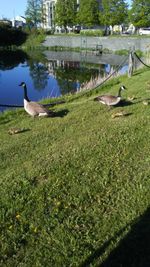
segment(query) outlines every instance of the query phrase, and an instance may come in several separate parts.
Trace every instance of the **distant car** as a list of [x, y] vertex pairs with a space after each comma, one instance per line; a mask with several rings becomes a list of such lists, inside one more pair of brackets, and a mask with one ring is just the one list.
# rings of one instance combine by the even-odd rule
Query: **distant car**
[[132, 33], [128, 31], [124, 31], [123, 30], [122, 35], [130, 35]]
[[139, 31], [139, 35], [150, 35], [150, 28], [140, 28]]
[[73, 32], [76, 33], [80, 33], [81, 27], [80, 25], [76, 25], [74, 26], [73, 27]]

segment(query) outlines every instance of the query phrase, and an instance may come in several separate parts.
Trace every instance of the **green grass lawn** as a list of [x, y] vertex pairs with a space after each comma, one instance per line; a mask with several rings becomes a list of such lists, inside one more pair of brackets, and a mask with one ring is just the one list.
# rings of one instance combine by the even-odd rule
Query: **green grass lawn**
[[[130, 80], [126, 75], [110, 81], [101, 88], [85, 93], [66, 97], [66, 103], [52, 107], [56, 112], [56, 118], [32, 118], [22, 109], [7, 111], [0, 115], [0, 233], [0, 266], [35, 267], [84, 266], [143, 267], [150, 266], [150, 255], [148, 250], [150, 246], [150, 227], [149, 223], [150, 217], [149, 209], [150, 199], [150, 105], [144, 105], [143, 100], [150, 98], [149, 69], [138, 70]], [[129, 89], [122, 94], [124, 99], [134, 97], [133, 101], [114, 108], [109, 111], [107, 107], [97, 102], [93, 102], [94, 97], [105, 92], [115, 94], [122, 83]], [[10, 135], [9, 130], [14, 127], [25, 129], [21, 133]], [[113, 118], [112, 114], [122, 111], [128, 115]]]

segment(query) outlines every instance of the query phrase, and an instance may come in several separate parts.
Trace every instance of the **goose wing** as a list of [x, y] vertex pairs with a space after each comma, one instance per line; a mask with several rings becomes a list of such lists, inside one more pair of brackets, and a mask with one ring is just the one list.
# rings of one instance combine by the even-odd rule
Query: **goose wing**
[[48, 110], [48, 109], [41, 104], [37, 103], [38, 102], [34, 102], [30, 101], [32, 102], [28, 102], [25, 108], [28, 113], [32, 116], [49, 116], [53, 114], [53, 111]]
[[99, 96], [94, 99], [96, 100], [102, 103], [103, 104], [108, 105], [111, 106], [109, 105], [114, 105], [118, 104], [121, 98], [121, 97], [110, 95], [101, 95], [103, 96]]
[[117, 97], [112, 95], [103, 95], [98, 97], [98, 101], [100, 101], [102, 103], [107, 104], [114, 103], [117, 99]]
[[30, 102], [31, 107], [38, 113], [43, 113], [48, 112], [48, 109], [41, 104], [36, 102]]

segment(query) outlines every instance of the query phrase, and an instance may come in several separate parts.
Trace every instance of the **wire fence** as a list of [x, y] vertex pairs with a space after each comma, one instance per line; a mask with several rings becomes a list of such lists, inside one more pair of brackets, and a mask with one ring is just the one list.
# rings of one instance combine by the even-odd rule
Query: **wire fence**
[[[95, 89], [103, 85], [104, 84], [113, 77], [116, 76], [117, 76], [118, 72], [125, 64], [126, 63], [129, 61], [129, 56], [126, 56], [117, 68], [111, 73], [106, 77], [103, 79], [102, 79], [94, 85], [90, 87], [90, 91], [91, 90]], [[134, 64], [135, 62], [136, 58], [138, 62], [139, 61], [143, 65], [149, 68], [150, 68], [150, 66], [143, 62], [143, 60], [138, 56], [136, 52], [133, 52], [134, 60]], [[83, 87], [82, 90], [84, 89]], [[96, 80], [98, 81], [98, 79]], [[91, 83], [89, 84], [91, 85]], [[132, 54], [132, 51], [131, 52]]]
[[[18, 105], [4, 104], [0, 104], [0, 107], [6, 107], [17, 108], [21, 108], [25, 106], [21, 105]], [[56, 105], [61, 104], [66, 102], [63, 100], [60, 101], [54, 102], [53, 103], [43, 104], [43, 106], [47, 107]]]
[[134, 52], [134, 54], [136, 57], [140, 62], [141, 63], [143, 63], [141, 64], [147, 67], [150, 68], [150, 66], [143, 62], [143, 60], [138, 56], [136, 52]]
[[128, 56], [126, 56], [120, 64], [121, 65], [117, 66], [117, 68], [111, 73], [97, 84], [91, 88], [91, 90], [95, 89], [103, 85], [104, 84], [110, 79], [116, 75], [117, 75], [119, 70], [124, 66], [128, 59]]

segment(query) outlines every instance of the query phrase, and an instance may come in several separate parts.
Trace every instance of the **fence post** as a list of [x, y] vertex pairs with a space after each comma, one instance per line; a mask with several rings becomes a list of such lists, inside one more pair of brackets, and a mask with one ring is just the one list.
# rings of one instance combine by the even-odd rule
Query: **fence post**
[[134, 49], [132, 50], [130, 50], [129, 55], [129, 60], [128, 73], [128, 77], [131, 77], [133, 75], [134, 65]]

